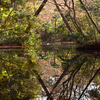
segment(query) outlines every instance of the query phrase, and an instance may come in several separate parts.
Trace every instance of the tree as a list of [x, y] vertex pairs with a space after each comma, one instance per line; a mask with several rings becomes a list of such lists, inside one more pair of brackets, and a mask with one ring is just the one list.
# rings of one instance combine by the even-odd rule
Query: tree
[[[1, 44], [4, 43], [2, 44], [10, 43], [15, 42], [15, 44], [18, 43], [17, 45], [21, 44], [22, 45], [26, 45], [26, 44], [28, 41], [31, 35], [32, 35], [34, 41], [35, 37], [36, 36], [33, 36], [35, 32], [35, 28], [39, 25], [40, 26], [39, 22], [37, 25], [37, 18], [33, 16], [34, 12], [33, 11], [33, 7], [35, 6], [30, 6], [29, 8], [29, 4], [28, 6], [27, 1], [23, 1], [23, 0], [21, 1], [15, 1], [9, 2], [11, 1], [5, 2], [2, 1], [1, 6], [1, 11], [0, 15], [1, 13], [0, 19], [1, 17], [1, 24], [0, 22], [1, 26], [0, 28], [1, 38]], [[6, 7], [10, 6], [9, 7], [9, 8]], [[9, 41], [9, 43], [8, 43], [8, 39]], [[4, 6], [5, 5], [7, 6]]]
[[[92, 11], [93, 11], [92, 9], [90, 13], [90, 10], [88, 8], [91, 6], [87, 3], [91, 3], [92, 7], [93, 5], [95, 9], [98, 9], [95, 11], [99, 11], [98, 6], [94, 3], [98, 2], [99, 3], [98, 1], [92, 1], [92, 0], [87, 2], [84, 0], [83, 1], [81, 0], [78, 1], [80, 2], [72, 0], [70, 1], [63, 0], [65, 1], [63, 1], [65, 5], [60, 4], [55, 1], [57, 0], [53, 0], [55, 5], [63, 20], [66, 25], [66, 29], [67, 27], [68, 29], [72, 34], [75, 33], [82, 35], [83, 39], [84, 37], [84, 42], [86, 42], [85, 44], [89, 42], [91, 40], [93, 40], [92, 38], [94, 37], [94, 42], [95, 41], [97, 41], [97, 37], [99, 33], [99, 31], [98, 24], [95, 18], [97, 17], [97, 15], [95, 16]], [[85, 17], [86, 17], [85, 21], [87, 22], [81, 22], [79, 21], [84, 18]], [[86, 24], [88, 23], [89, 26], [87, 30]], [[91, 35], [91, 38], [91, 39], [89, 39], [90, 36], [87, 35]], [[81, 13], [83, 13], [83, 16], [81, 16]], [[71, 24], [71, 27], [68, 26], [70, 26], [69, 23]], [[92, 27], [96, 29], [94, 29], [90, 28]], [[78, 10], [81, 9], [81, 12]], [[65, 15], [63, 13], [64, 11]], [[85, 25], [82, 25], [83, 24]]]
[[59, 13], [60, 13], [61, 16], [63, 20], [66, 25], [66, 26], [71, 33], [73, 32], [73, 31], [69, 24], [67, 20], [60, 9], [56, 1], [57, 0], [53, 0], [55, 5], [56, 5], [57, 8]]

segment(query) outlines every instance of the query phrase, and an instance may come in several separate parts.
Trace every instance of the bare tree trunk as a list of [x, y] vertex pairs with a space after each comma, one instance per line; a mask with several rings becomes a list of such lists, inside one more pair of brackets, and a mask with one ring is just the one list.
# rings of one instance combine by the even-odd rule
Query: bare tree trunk
[[34, 16], [38, 16], [39, 14], [42, 10], [44, 6], [48, 0], [44, 0], [36, 12]]
[[[77, 31], [82, 35], [85, 40], [87, 40], [84, 34], [83, 33], [82, 29], [81, 28], [78, 24], [76, 20], [76, 14], [75, 7], [75, 3], [74, 2], [76, 1], [72, 0], [71, 0], [72, 2], [72, 7], [71, 7], [67, 4], [66, 0], [64, 0], [65, 4], [65, 5], [69, 10], [69, 16], [71, 19]], [[70, 13], [71, 9], [73, 12], [73, 18]]]
[[[34, 16], [38, 16], [41, 11], [48, 0], [44, 0], [36, 12]], [[25, 33], [27, 33], [28, 34], [31, 28], [31, 26], [30, 21], [25, 31]]]
[[66, 26], [71, 33], [74, 32], [69, 24], [67, 20], [60, 9], [56, 1], [57, 0], [53, 0], [55, 5], [57, 6], [55, 7], [59, 10], [58, 11], [60, 14], [63, 20], [66, 25]]
[[100, 31], [95, 23], [91, 17], [84, 4], [82, 1], [83, 0], [79, 0], [80, 2], [80, 3], [87, 14], [90, 20], [95, 28], [100, 35]]

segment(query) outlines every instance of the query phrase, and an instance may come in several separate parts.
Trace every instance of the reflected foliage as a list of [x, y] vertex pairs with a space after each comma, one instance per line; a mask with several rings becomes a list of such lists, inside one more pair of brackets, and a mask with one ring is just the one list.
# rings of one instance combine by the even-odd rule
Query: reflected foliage
[[100, 93], [99, 95], [100, 89], [100, 80], [99, 82], [100, 74], [100, 69], [99, 65], [100, 59], [99, 52], [93, 52], [89, 54], [88, 52], [78, 52], [74, 49], [70, 47], [65, 48], [65, 46], [64, 45], [64, 49], [59, 48], [62, 46], [55, 47], [57, 46], [52, 46], [50, 49], [50, 45], [48, 48], [47, 46], [47, 52], [44, 48], [44, 53], [42, 53], [42, 55], [45, 54], [43, 60], [45, 57], [49, 57], [50, 60], [50, 54], [52, 58], [56, 53], [56, 59], [60, 59], [57, 61], [61, 62], [63, 72], [56, 81], [54, 85], [52, 87], [52, 91], [50, 92], [50, 96], [48, 96], [48, 99], [51, 100], [53, 100], [49, 98], [51, 97], [58, 100], [70, 100], [91, 99], [89, 100], [95, 99], [99, 100], [100, 98]]
[[[63, 88], [58, 98], [61, 100], [66, 100], [64, 99], [73, 100], [75, 99], [78, 100], [85, 98], [83, 99], [95, 98], [99, 100], [100, 99], [98, 91], [100, 91], [99, 88], [98, 88], [95, 90], [96, 87], [99, 87], [100, 85], [100, 81], [97, 79], [100, 77], [99, 72], [100, 74], [99, 60], [100, 58], [97, 58], [97, 55], [94, 55], [96, 56], [91, 58], [90, 55], [82, 54], [81, 55], [77, 55], [69, 59], [68, 58], [66, 59], [61, 59], [63, 60], [62, 65], [63, 68], [64, 66], [64, 71], [67, 69], [65, 68], [69, 66], [67, 65], [71, 65], [71, 66], [67, 72], [66, 71], [66, 75], [69, 77], [61, 84], [63, 84]], [[95, 88], [91, 88], [92, 87], [92, 83], [90, 82], [96, 83]], [[92, 95], [90, 95], [94, 92], [93, 91], [96, 91], [94, 96]]]
[[[36, 62], [35, 60], [37, 59], [33, 60], [35, 61], [32, 61], [33, 64], [30, 63], [31, 57], [28, 57], [28, 53], [24, 50], [20, 50], [22, 51], [0, 51], [0, 66], [1, 64], [0, 69], [0, 99], [3, 100], [20, 100], [18, 99], [24, 100], [35, 99], [37, 96], [38, 91], [39, 93], [40, 87], [40, 86], [36, 78], [36, 75], [33, 70], [37, 70], [39, 67], [39, 66]], [[26, 53], [27, 55], [27, 56], [25, 55]]]

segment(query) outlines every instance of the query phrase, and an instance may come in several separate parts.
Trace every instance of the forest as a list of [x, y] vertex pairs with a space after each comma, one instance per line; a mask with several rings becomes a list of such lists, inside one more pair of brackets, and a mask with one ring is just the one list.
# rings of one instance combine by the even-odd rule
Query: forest
[[0, 100], [100, 100], [100, 58], [100, 0], [0, 0]]

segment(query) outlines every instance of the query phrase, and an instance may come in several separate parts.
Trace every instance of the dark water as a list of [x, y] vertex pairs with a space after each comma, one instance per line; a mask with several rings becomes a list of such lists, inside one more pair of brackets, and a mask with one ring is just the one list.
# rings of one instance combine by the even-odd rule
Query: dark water
[[[95, 51], [95, 52], [90, 51], [86, 52], [87, 51], [83, 52], [76, 51], [75, 46], [76, 45], [70, 44], [65, 44], [61, 45], [52, 45], [33, 47], [28, 47], [20, 49], [1, 49], [0, 52], [0, 100], [44, 100], [48, 99], [49, 100], [100, 100], [100, 53]], [[38, 97], [40, 96], [44, 97], [42, 98]]]

